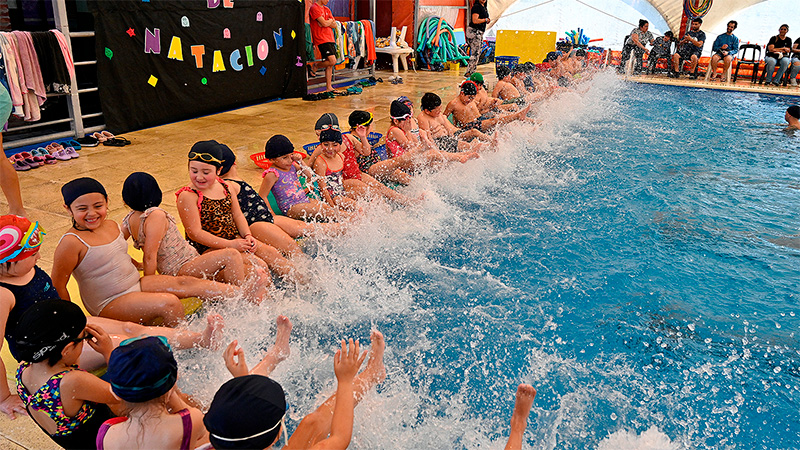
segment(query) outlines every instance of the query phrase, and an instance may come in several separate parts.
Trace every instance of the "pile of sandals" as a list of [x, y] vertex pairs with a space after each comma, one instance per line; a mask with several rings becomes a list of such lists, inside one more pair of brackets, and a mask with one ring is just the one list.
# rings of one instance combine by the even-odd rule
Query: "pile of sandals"
[[107, 146], [120, 147], [130, 145], [132, 141], [120, 136], [115, 136], [111, 133], [107, 131], [100, 132], [96, 132], [79, 139], [78, 140], [84, 147], [95, 147], [101, 144]]
[[357, 95], [363, 93], [363, 87], [373, 86], [379, 82], [384, 82], [381, 78], [370, 77], [359, 81], [345, 89], [341, 90], [336, 90], [303, 95], [302, 99], [308, 101], [313, 101], [333, 98], [336, 96], [340, 96]]

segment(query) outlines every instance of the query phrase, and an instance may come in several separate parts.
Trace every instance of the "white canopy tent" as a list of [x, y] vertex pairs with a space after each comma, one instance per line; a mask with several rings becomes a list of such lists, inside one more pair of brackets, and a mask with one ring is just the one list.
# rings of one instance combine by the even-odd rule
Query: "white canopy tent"
[[[676, 33], [680, 30], [684, 0], [620, 0], [636, 8], [637, 4], [646, 3], [658, 12], [671, 30]], [[704, 18], [704, 28], [709, 29], [714, 28], [736, 12], [767, 0], [716, 0], [708, 13]], [[519, 0], [487, 0], [489, 14], [492, 19], [491, 26], [500, 18], [505, 11]], [[542, 0], [542, 4], [551, 2], [555, 0]]]

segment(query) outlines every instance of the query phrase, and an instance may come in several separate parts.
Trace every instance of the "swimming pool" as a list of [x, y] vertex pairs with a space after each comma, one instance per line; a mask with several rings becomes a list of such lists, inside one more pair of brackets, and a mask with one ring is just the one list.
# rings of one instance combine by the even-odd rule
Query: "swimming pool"
[[[273, 338], [274, 316], [282, 312], [294, 321], [292, 356], [273, 373], [288, 393], [291, 428], [334, 390], [331, 353], [339, 336], [354, 335], [366, 341], [373, 325], [386, 334], [388, 380], [358, 406], [352, 448], [503, 448], [517, 383], [527, 382], [539, 390], [525, 437], [529, 448], [796, 448], [800, 439], [800, 344], [796, 335], [800, 321], [800, 239], [793, 237], [800, 228], [800, 138], [779, 131], [787, 98], [622, 83], [611, 75], [600, 75], [585, 93], [569, 93], [540, 107], [541, 127], [513, 126], [497, 152], [467, 165], [420, 177], [408, 190], [428, 193], [424, 206], [397, 211], [382, 204], [365, 205], [370, 215], [345, 237], [310, 245], [311, 269], [322, 282], [291, 290], [274, 305], [239, 307], [225, 313], [228, 339], [240, 339], [252, 364]], [[219, 357], [199, 351], [178, 353], [184, 369], [180, 384], [207, 401], [226, 376]]]

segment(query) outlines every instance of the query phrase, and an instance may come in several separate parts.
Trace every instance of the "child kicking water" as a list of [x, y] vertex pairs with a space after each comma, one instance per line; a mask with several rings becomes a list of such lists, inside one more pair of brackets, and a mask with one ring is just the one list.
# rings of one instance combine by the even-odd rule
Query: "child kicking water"
[[258, 240], [253, 236], [236, 197], [231, 192], [227, 184], [219, 178], [223, 160], [221, 145], [215, 141], [201, 141], [194, 144], [188, 155], [189, 176], [191, 185], [177, 191], [177, 204], [181, 220], [185, 227], [187, 239], [201, 254], [211, 249], [233, 248], [243, 253], [251, 253], [263, 260], [270, 268], [282, 277], [299, 281], [304, 280], [303, 276], [297, 274], [291, 262], [281, 255], [277, 249]]
[[[11, 355], [18, 360], [22, 358], [15, 346], [19, 330], [25, 330], [19, 326], [20, 317], [30, 308], [39, 302], [58, 298], [58, 294], [49, 276], [36, 265], [43, 234], [40, 229], [38, 223], [33, 223], [22, 217], [9, 215], [0, 217], [0, 238], [5, 238], [6, 245], [0, 253], [0, 332], [8, 343]], [[98, 317], [87, 317], [88, 325], [105, 330], [111, 337], [115, 345], [122, 340], [143, 334], [164, 336], [179, 349], [198, 346], [209, 347], [214, 344], [217, 336], [222, 330], [223, 322], [221, 316], [211, 313], [208, 317], [208, 325], [203, 333], [193, 332], [185, 329], [160, 327], [148, 327], [133, 323]], [[0, 411], [8, 415], [13, 419], [16, 413], [26, 414], [17, 395], [12, 395], [6, 383], [0, 382]], [[79, 365], [86, 370], [95, 370], [105, 365], [107, 360], [89, 347], [84, 347]], [[5, 373], [5, 364], [0, 358], [0, 373]]]
[[166, 275], [182, 275], [204, 278], [217, 276], [224, 282], [242, 287], [250, 277], [248, 295], [261, 300], [267, 295], [265, 287], [271, 285], [271, 279], [260, 267], [254, 266], [244, 259], [241, 253], [232, 248], [214, 250], [201, 255], [180, 235], [175, 218], [159, 207], [162, 199], [162, 192], [153, 175], [141, 172], [136, 172], [128, 176], [123, 185], [122, 194], [123, 200], [132, 210], [122, 221], [124, 238], [132, 237], [135, 248], [143, 250], [143, 275], [153, 275], [157, 272]]
[[148, 275], [141, 278], [127, 251], [128, 246], [118, 225], [107, 218], [108, 200], [104, 186], [92, 178], [78, 178], [64, 185], [61, 190], [66, 208], [72, 216], [73, 226], [60, 240], [54, 254], [54, 263], [52, 273], [53, 285], [62, 299], [70, 300], [67, 284], [70, 277], [74, 275], [79, 287], [82, 301], [88, 312], [93, 315], [138, 323], [152, 324], [157, 319], [162, 319], [164, 325], [174, 326], [185, 316], [184, 308], [178, 297], [199, 297], [207, 299], [231, 298], [240, 294], [239, 288], [221, 283], [184, 276]]
[[338, 129], [329, 128], [321, 132], [319, 145], [316, 151], [319, 152], [313, 166], [313, 170], [320, 178], [318, 182], [324, 199], [330, 206], [352, 210], [356, 208], [356, 201], [346, 196], [343, 177], [344, 163], [344, 156], [339, 152], [342, 142], [342, 134]]
[[264, 171], [262, 183], [259, 189], [259, 193], [266, 202], [270, 192], [272, 192], [282, 213], [294, 219], [309, 220], [317, 219], [330, 220], [340, 220], [350, 217], [347, 213], [339, 210], [325, 203], [309, 198], [304, 191], [299, 181], [297, 173], [300, 169], [295, 165], [293, 144], [284, 135], [275, 135], [268, 140], [265, 146], [265, 157], [272, 163], [272, 167]]
[[509, 438], [504, 450], [521, 450], [524, 432], [527, 426], [527, 420], [537, 391], [532, 386], [525, 384], [520, 384], [517, 389], [515, 401], [515, 405], [511, 420]]
[[196, 408], [189, 406], [181, 397], [176, 385], [178, 372], [177, 365], [169, 345], [161, 338], [152, 336], [133, 339], [125, 342], [111, 352], [107, 374], [114, 394], [123, 401], [124, 416], [107, 420], [100, 428], [96, 436], [96, 446], [97, 450], [132, 449], [163, 449], [186, 450], [193, 449], [206, 442], [208, 434], [202, 422], [203, 414]]
[[[270, 449], [276, 444], [282, 431], [286, 434], [283, 420], [287, 409], [284, 391], [277, 382], [261, 375], [246, 375], [237, 377], [227, 382], [218, 390], [204, 419], [211, 443], [216, 450], [249, 448]], [[360, 374], [358, 371], [366, 355], [360, 353], [358, 340], [341, 341], [341, 347], [334, 356], [334, 371], [338, 382], [336, 393], [301, 421], [283, 449], [346, 449], [351, 442], [355, 407], [369, 390], [385, 379], [386, 375], [383, 359], [385, 347], [384, 336], [374, 329], [371, 336], [372, 346], [366, 368]], [[258, 410], [261, 414], [251, 414]]]

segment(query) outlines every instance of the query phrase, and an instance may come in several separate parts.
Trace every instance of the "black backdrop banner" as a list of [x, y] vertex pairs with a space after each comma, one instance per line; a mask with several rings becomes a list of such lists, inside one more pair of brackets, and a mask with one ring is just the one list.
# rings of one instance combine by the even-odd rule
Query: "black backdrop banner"
[[296, 0], [94, 0], [89, 3], [95, 19], [99, 92], [107, 128], [116, 133], [128, 131], [199, 116], [276, 97], [297, 97], [306, 94], [304, 58], [305, 32], [303, 16], [305, 4]]

